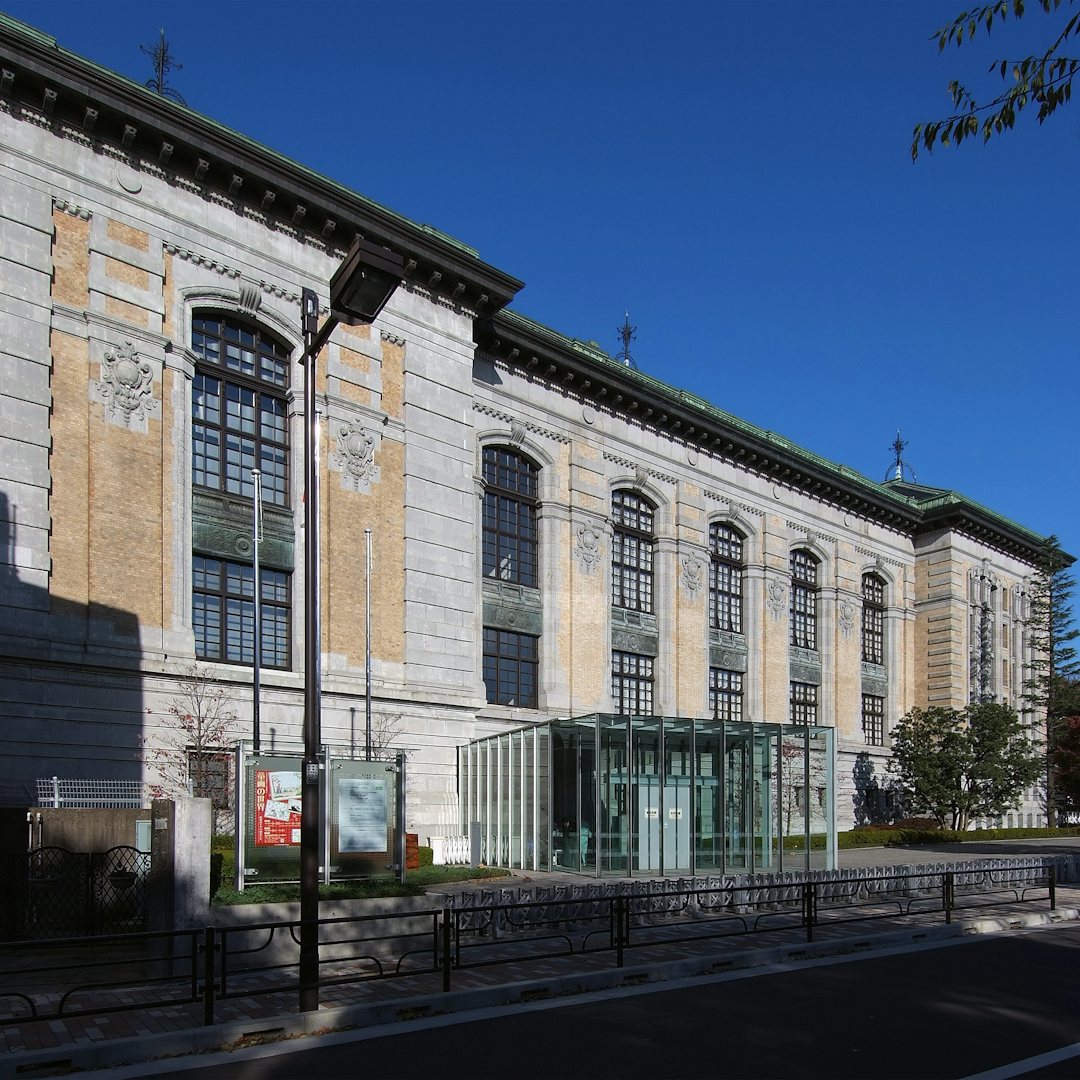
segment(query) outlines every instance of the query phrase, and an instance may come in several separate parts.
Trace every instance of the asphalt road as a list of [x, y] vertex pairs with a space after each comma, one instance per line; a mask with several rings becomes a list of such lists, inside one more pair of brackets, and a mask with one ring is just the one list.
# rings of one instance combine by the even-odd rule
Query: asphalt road
[[886, 955], [805, 963], [763, 973], [724, 976], [658, 990], [613, 992], [514, 1010], [503, 1008], [484, 1020], [458, 1016], [373, 1032], [317, 1037], [244, 1051], [185, 1068], [176, 1063], [126, 1074], [250, 1080], [269, 1078], [520, 1078], [671, 1077], [752, 1078], [964, 1078], [995, 1070], [982, 1080], [1004, 1080], [1008, 1077], [1080, 1077], [1080, 1057], [1069, 1053], [1062, 1060], [1022, 1062], [1075, 1043], [1080, 1056], [1080, 927], [1072, 924], [1039, 931], [969, 938], [951, 946], [902, 950]]

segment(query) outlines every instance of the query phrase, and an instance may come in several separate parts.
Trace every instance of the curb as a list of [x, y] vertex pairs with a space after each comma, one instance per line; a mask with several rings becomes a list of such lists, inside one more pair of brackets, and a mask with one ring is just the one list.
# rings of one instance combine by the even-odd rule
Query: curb
[[250, 1019], [162, 1033], [4, 1055], [0, 1076], [25, 1077], [60, 1075], [74, 1069], [108, 1068], [200, 1053], [227, 1051], [263, 1042], [272, 1042], [354, 1028], [383, 1025], [503, 1005], [524, 1004], [557, 997], [720, 974], [733, 971], [954, 939], [961, 937], [1080, 920], [1080, 909], [1068, 908], [1052, 912], [921, 927], [908, 930], [748, 950], [736, 956], [713, 955], [514, 982], [496, 986], [431, 994], [386, 1002], [358, 1004], [320, 1010], [316, 1012]]

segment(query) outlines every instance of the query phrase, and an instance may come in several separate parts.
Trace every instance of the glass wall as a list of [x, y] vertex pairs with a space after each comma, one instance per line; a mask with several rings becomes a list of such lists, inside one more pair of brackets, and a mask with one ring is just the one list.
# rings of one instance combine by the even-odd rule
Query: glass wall
[[595, 714], [547, 723], [480, 740], [460, 749], [459, 782], [462, 833], [478, 821], [484, 862], [513, 868], [562, 870], [589, 875], [615, 877], [760, 872], [835, 867], [834, 733], [831, 728], [682, 718], [640, 717]]

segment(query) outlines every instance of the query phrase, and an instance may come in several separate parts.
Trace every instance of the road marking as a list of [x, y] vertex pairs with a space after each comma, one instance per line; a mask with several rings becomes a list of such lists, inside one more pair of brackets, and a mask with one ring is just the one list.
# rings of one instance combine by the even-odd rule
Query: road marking
[[1075, 1043], [1053, 1051], [1031, 1057], [963, 1078], [963, 1080], [1006, 1080], [1080, 1056], [1080, 1043]]

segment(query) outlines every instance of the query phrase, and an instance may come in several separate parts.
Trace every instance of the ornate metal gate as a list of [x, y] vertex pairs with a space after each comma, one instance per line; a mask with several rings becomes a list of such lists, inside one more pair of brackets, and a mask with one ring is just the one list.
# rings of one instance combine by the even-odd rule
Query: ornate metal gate
[[1, 860], [9, 886], [12, 903], [0, 925], [0, 935], [6, 940], [21, 940], [88, 936], [98, 934], [145, 930], [147, 926], [147, 894], [151, 855], [123, 845], [101, 853], [77, 853], [56, 847], [42, 847], [21, 855], [6, 856]]

